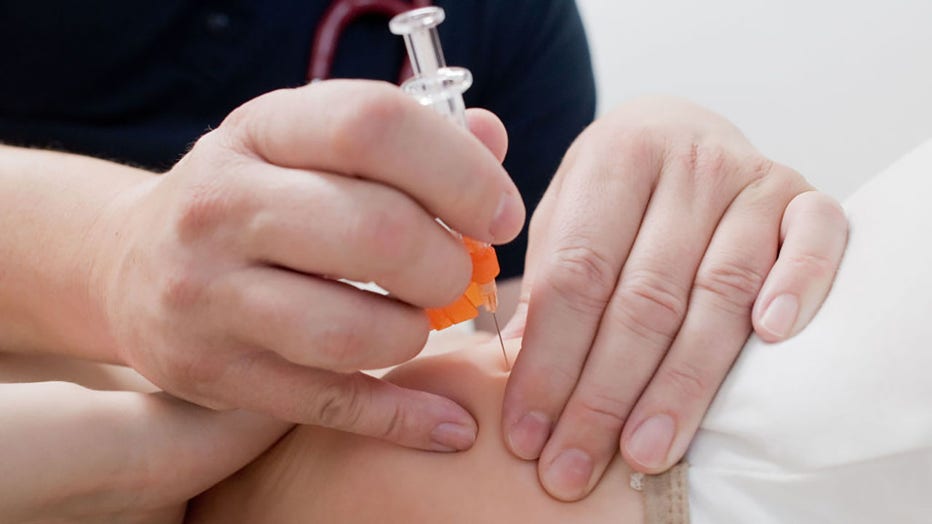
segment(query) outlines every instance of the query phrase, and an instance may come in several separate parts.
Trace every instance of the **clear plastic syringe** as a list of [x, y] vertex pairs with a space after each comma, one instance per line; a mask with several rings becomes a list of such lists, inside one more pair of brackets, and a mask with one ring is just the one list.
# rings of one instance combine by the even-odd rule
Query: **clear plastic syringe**
[[[424, 106], [430, 107], [456, 124], [466, 129], [465, 105], [462, 94], [472, 86], [472, 76], [468, 69], [446, 66], [438, 34], [437, 27], [446, 18], [443, 9], [438, 7], [425, 7], [400, 14], [393, 18], [389, 25], [391, 32], [404, 37], [414, 76], [403, 84], [402, 89]], [[477, 317], [479, 306], [483, 307], [492, 314], [498, 329], [498, 323], [494, 316], [498, 306], [495, 278], [499, 273], [499, 266], [494, 248], [490, 245], [460, 235], [473, 261], [473, 277], [470, 286], [458, 301], [444, 308], [427, 310], [433, 329], [441, 329]]]

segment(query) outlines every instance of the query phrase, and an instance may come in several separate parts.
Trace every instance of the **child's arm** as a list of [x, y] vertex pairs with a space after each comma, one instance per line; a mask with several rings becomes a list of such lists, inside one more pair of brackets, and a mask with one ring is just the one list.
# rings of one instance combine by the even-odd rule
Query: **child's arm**
[[0, 522], [44, 522], [52, 520], [72, 522], [131, 521], [160, 522], [181, 518], [186, 500], [245, 465], [275, 441], [291, 426], [246, 412], [213, 412], [164, 395], [119, 391], [95, 391], [68, 382], [41, 382], [33, 383], [0, 384]]

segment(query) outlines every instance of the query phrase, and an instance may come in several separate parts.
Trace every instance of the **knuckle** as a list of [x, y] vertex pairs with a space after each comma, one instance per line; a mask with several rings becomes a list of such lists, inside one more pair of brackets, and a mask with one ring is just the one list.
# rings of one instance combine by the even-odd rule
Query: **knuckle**
[[[361, 250], [371, 263], [365, 265], [366, 279], [388, 286], [402, 286], [409, 292], [419, 289], [419, 305], [426, 307], [438, 307], [447, 305], [458, 298], [468, 286], [472, 270], [471, 260], [464, 247], [405, 197], [399, 195], [398, 204], [368, 211], [369, 217], [359, 221], [352, 232], [357, 246], [364, 246]], [[415, 287], [414, 275], [417, 268], [428, 268], [433, 277], [432, 285]], [[402, 289], [392, 289], [398, 293]]]
[[275, 123], [265, 116], [269, 106], [273, 106], [278, 103], [287, 103], [287, 99], [294, 91], [293, 89], [283, 88], [266, 93], [247, 102], [237, 107], [226, 116], [217, 130], [223, 132], [217, 136], [224, 136], [225, 144], [240, 152], [253, 155], [258, 151], [266, 151], [275, 150], [264, 146], [273, 145], [266, 141], [270, 135], [267, 131], [270, 125]]
[[[264, 349], [291, 360], [298, 361], [310, 358], [305, 345], [314, 331], [300, 328], [308, 324], [309, 315], [306, 309], [299, 307], [293, 299], [272, 291], [271, 287], [266, 285], [264, 279], [249, 283], [237, 282], [219, 284], [224, 286], [223, 292], [216, 293], [227, 306], [227, 311], [236, 311], [249, 318], [251, 325], [261, 326], [274, 336], [268, 338], [261, 344]], [[240, 342], [252, 344], [248, 335], [238, 332], [236, 336]], [[315, 338], [312, 343], [314, 348], [321, 341]]]
[[623, 326], [645, 339], [668, 346], [679, 327], [687, 307], [687, 293], [670, 282], [673, 280], [656, 271], [643, 269], [624, 276], [619, 288], [612, 317], [617, 319]]
[[749, 310], [762, 286], [766, 277], [763, 273], [743, 263], [736, 261], [724, 261], [699, 270], [694, 285], [695, 289], [705, 291], [718, 299], [720, 303], [728, 306], [731, 311], [742, 314]]
[[400, 441], [406, 435], [406, 431], [408, 427], [406, 411], [396, 404], [392, 406], [390, 415], [388, 415], [386, 424], [378, 433], [377, 437], [389, 441]]
[[672, 154], [674, 162], [691, 178], [690, 183], [705, 194], [726, 198], [730, 201], [737, 193], [757, 184], [774, 172], [774, 162], [755, 151], [748, 152], [742, 148], [735, 150], [726, 143], [714, 140], [691, 142], [688, 147], [675, 150]]
[[807, 275], [811, 278], [820, 279], [829, 279], [834, 275], [838, 264], [835, 260], [824, 255], [813, 253], [798, 253], [782, 257], [783, 261], [786, 265], [789, 273], [800, 275]]
[[243, 216], [245, 212], [245, 199], [232, 185], [226, 183], [218, 177], [207, 175], [190, 185], [178, 201], [174, 222], [177, 235], [182, 242], [192, 243], [205, 237], [214, 234], [232, 219]]
[[685, 172], [689, 173], [693, 176], [706, 175], [713, 174], [719, 171], [722, 166], [725, 162], [725, 155], [724, 151], [721, 147], [714, 144], [703, 144], [696, 140], [692, 140], [687, 143], [681, 144], [670, 150], [671, 160], [683, 167]]
[[[775, 206], [784, 206], [788, 209], [792, 206], [792, 200], [789, 205], [785, 204], [790, 198], [809, 186], [804, 177], [797, 172], [767, 158], [755, 151], [745, 162], [743, 172], [749, 173], [749, 180], [741, 192], [744, 199], [744, 206], [750, 206], [751, 210], [759, 214], [770, 214], [775, 212]], [[781, 207], [780, 212], [785, 210]]]
[[566, 304], [577, 309], [584, 314], [600, 314], [607, 305], [616, 281], [616, 271], [609, 259], [591, 247], [591, 243], [584, 240], [574, 245], [558, 248], [553, 255], [551, 271], [548, 281], [551, 287]]
[[533, 392], [537, 392], [536, 396], [544, 397], [545, 393], [558, 392], [564, 392], [562, 396], [557, 396], [560, 405], [568, 398], [576, 384], [579, 382], [582, 370], [573, 366], [550, 366], [550, 369], [542, 370], [538, 378], [539, 382], [533, 383], [528, 389]]
[[422, 256], [424, 235], [417, 234], [420, 215], [415, 206], [406, 201], [405, 197], [398, 195], [384, 195], [380, 205], [373, 205], [361, 215], [355, 224], [351, 233], [353, 245], [365, 247], [372, 260], [377, 261], [382, 273], [373, 277], [383, 276], [396, 273], [406, 268], [410, 261], [417, 260]]
[[233, 130], [241, 129], [249, 124], [253, 119], [252, 114], [254, 105], [256, 105], [259, 98], [245, 103], [233, 109], [224, 119], [221, 124], [221, 127]]
[[620, 431], [624, 424], [633, 406], [631, 402], [619, 398], [618, 393], [611, 388], [602, 386], [587, 390], [578, 400], [575, 408], [582, 419], [590, 423], [616, 431]]
[[619, 130], [618, 134], [615, 138], [617, 146], [623, 154], [637, 165], [642, 165], [651, 162], [656, 156], [658, 149], [657, 134], [655, 130], [649, 127], [636, 126], [634, 127], [624, 127]]
[[711, 380], [698, 368], [692, 365], [685, 363], [680, 363], [676, 365], [664, 366], [660, 371], [660, 375], [661, 383], [666, 385], [674, 390], [679, 395], [679, 398], [688, 398], [693, 399], [706, 397], [711, 390]]
[[164, 276], [159, 289], [159, 298], [161, 306], [171, 311], [185, 311], [200, 303], [206, 293], [207, 283], [203, 277], [190, 268], [182, 267], [172, 272], [168, 273]]
[[[612, 177], [630, 179], [631, 171], [625, 166], [651, 166], [658, 165], [665, 146], [662, 139], [664, 131], [657, 126], [616, 118], [594, 123], [574, 142], [571, 149], [567, 154], [567, 160], [574, 160], [587, 158], [612, 159], [624, 158], [624, 162], [614, 161], [604, 165], [605, 175]], [[643, 179], [643, 183], [653, 183], [653, 177]], [[646, 168], [645, 172], [654, 172], [656, 169]]]
[[774, 208], [778, 206], [787, 185], [782, 181], [771, 176], [753, 179], [741, 190], [740, 195], [734, 199], [726, 213], [737, 208], [741, 211], [752, 216], [770, 216], [777, 212]]
[[[527, 409], [533, 407], [553, 415], [558, 415], [572, 395], [574, 386], [579, 382], [581, 370], [573, 366], [556, 366], [538, 362], [526, 362], [527, 366], [520, 375], [513, 375], [514, 379], [509, 382], [510, 394], [515, 400]], [[537, 354], [529, 352], [527, 359], [536, 358]]]
[[[776, 165], [774, 161], [758, 153], [754, 153], [748, 160], [747, 163], [752, 180], [756, 181], [764, 178], [774, 173]], [[802, 178], [790, 169], [780, 170], [790, 175], [791, 174], [796, 176], [794, 178]]]
[[258, 99], [242, 104], [229, 113], [218, 128], [204, 136], [201, 140], [208, 138], [210, 142], [240, 153], [255, 156], [257, 150], [265, 150], [254, 141], [261, 140], [267, 135], [259, 126], [268, 119], [257, 118], [255, 106], [262, 102], [258, 101], [268, 96], [274, 96], [272, 92]]
[[273, 248], [274, 242], [283, 236], [283, 226], [287, 227], [286, 219], [280, 209], [268, 207], [259, 207], [246, 218], [240, 218], [241, 226], [236, 233], [237, 243], [248, 252], [257, 253], [266, 253]]
[[241, 354], [237, 355], [227, 363], [225, 372], [232, 382], [238, 384], [251, 382], [256, 373], [261, 372], [262, 366], [271, 359], [277, 359], [278, 357], [269, 352], [259, 350], [243, 351]]
[[407, 100], [398, 92], [387, 85], [368, 84], [364, 86], [355, 86], [351, 88], [357, 91], [352, 97], [346, 97], [353, 102], [343, 107], [330, 134], [330, 148], [337, 155], [349, 158], [370, 155], [384, 139], [386, 135], [396, 129], [406, 116]]
[[719, 180], [731, 163], [731, 154], [722, 144], [716, 143], [708, 143], [706, 144], [693, 144], [692, 149], [691, 156], [694, 161], [694, 172], [697, 177], [701, 179], [706, 179]]
[[312, 416], [315, 424], [334, 429], [347, 430], [355, 428], [361, 419], [362, 414], [363, 390], [359, 375], [353, 374], [351, 375], [339, 375], [328, 380], [320, 386], [315, 399], [315, 406]]
[[723, 145], [716, 143], [701, 143], [694, 141], [686, 148], [674, 153], [675, 161], [680, 164], [693, 180], [698, 187], [703, 187], [713, 192], [720, 191], [729, 173], [731, 162], [731, 155]]
[[360, 351], [365, 345], [365, 338], [360, 329], [358, 322], [348, 321], [336, 321], [328, 324], [319, 335], [318, 344], [319, 355], [331, 369], [346, 370], [353, 370], [360, 357]]
[[809, 186], [804, 177], [794, 170], [775, 162], [755, 151], [750, 157], [745, 159], [743, 173], [749, 173], [749, 181], [742, 190], [742, 194], [745, 199], [745, 205], [751, 204], [757, 213], [773, 213], [775, 205], [789, 207], [785, 202]]
[[224, 407], [212, 397], [217, 384], [222, 381], [225, 371], [224, 366], [218, 363], [215, 356], [196, 351], [180, 351], [164, 359], [162, 366], [164, 371], [164, 387], [171, 393], [189, 399], [195, 399], [198, 404], [213, 408]]

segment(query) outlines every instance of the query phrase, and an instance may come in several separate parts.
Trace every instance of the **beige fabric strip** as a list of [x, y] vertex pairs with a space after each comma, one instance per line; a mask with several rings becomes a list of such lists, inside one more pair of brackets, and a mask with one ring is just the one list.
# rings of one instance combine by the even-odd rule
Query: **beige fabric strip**
[[645, 524], [689, 524], [689, 508], [687, 488], [687, 479], [688, 463], [681, 462], [663, 474], [657, 475], [646, 475], [636, 474], [631, 477], [631, 487], [642, 493], [645, 507]]

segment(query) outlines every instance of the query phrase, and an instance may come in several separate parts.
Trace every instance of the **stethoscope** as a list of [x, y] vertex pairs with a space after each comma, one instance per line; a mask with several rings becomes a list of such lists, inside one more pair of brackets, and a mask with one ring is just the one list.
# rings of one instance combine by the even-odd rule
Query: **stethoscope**
[[[340, 37], [345, 29], [359, 17], [370, 14], [378, 14], [390, 18], [410, 10], [431, 5], [431, 0], [411, 0], [411, 3], [401, 0], [334, 0], [326, 11], [317, 27], [313, 41], [307, 75], [307, 81], [323, 80], [329, 78], [332, 70], [333, 63]], [[399, 83], [412, 75], [410, 65], [406, 59], [399, 74]]]

